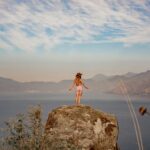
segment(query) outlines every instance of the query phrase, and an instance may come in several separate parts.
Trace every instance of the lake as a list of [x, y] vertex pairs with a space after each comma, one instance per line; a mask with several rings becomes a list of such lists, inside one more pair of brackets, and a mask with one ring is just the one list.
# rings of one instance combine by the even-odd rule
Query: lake
[[[42, 105], [43, 113], [43, 121], [46, 121], [49, 112], [53, 109], [62, 105], [70, 105], [74, 104], [74, 102], [73, 97], [66, 100], [64, 97], [58, 99], [50, 96], [50, 94], [43, 94], [39, 95], [35, 94], [28, 95], [24, 94], [13, 94], [11, 95], [0, 95], [0, 127], [4, 127], [4, 121], [5, 121], [19, 113], [24, 113], [26, 114], [29, 107], [30, 106], [34, 106], [38, 104]], [[118, 118], [119, 128], [119, 137], [118, 141], [120, 149], [123, 150], [138, 150], [138, 148], [136, 140], [135, 132], [129, 110], [124, 97], [116, 98], [117, 99], [108, 96], [107, 98], [97, 99], [95, 99], [97, 100], [84, 98], [81, 102], [86, 105], [90, 105], [90, 106], [103, 111], [113, 114]], [[150, 124], [150, 116], [146, 115], [142, 117], [142, 116], [139, 115], [138, 110], [140, 106], [146, 106], [150, 111], [150, 100], [147, 98], [140, 98], [136, 100], [132, 98], [135, 111], [136, 111], [141, 130], [144, 148], [144, 150], [150, 150], [150, 129], [149, 131]]]

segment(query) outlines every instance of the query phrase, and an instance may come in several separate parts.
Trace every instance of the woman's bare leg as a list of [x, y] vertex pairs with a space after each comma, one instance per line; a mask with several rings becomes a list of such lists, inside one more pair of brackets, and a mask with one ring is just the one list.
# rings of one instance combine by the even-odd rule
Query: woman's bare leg
[[78, 98], [78, 93], [76, 93], [75, 103], [77, 106]]
[[78, 94], [78, 106], [80, 104], [81, 96], [82, 96], [82, 92], [80, 91]]
[[78, 106], [80, 103], [80, 96], [79, 94], [78, 101]]

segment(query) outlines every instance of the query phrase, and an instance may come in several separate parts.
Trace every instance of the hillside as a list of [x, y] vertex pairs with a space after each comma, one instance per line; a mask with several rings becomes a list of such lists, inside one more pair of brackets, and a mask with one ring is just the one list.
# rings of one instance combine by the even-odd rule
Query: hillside
[[[88, 85], [90, 88], [90, 92], [96, 94], [100, 92], [106, 93], [110, 93], [121, 94], [120, 85], [120, 80], [124, 81], [125, 84], [130, 94], [137, 95], [150, 95], [150, 70], [148, 70], [148, 71], [136, 74], [134, 73], [129, 72], [129, 73], [123, 75], [105, 76], [107, 75], [98, 74], [93, 77], [89, 79], [86, 79], [84, 80], [87, 86]], [[2, 77], [0, 77], [0, 93], [26, 93], [48, 93], [57, 94], [66, 93], [66, 92], [69, 88], [71, 86], [72, 82], [71, 80], [63, 80], [59, 82], [35, 82], [37, 81], [31, 82], [20, 82], [10, 79]]]
[[[127, 78], [123, 80], [127, 88], [129, 93], [131, 94], [138, 95], [150, 95], [150, 71], [145, 71], [147, 72], [143, 72], [135, 75], [131, 77]], [[118, 87], [116, 86], [117, 87], [113, 89], [113, 92], [118, 93], [120, 93], [120, 91]]]

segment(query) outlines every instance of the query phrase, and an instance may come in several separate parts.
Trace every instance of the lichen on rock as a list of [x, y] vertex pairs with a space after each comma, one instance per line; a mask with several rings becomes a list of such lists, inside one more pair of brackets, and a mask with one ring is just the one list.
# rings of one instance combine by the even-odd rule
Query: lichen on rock
[[108, 114], [101, 111], [96, 110], [93, 108], [89, 106], [84, 105], [80, 105], [78, 106], [75, 105], [71, 106], [62, 106], [53, 110], [54, 111], [50, 112], [45, 126], [45, 132], [47, 135], [51, 144], [51, 147], [53, 150], [57, 149], [66, 150], [117, 150], [118, 127], [117, 118], [113, 115]]

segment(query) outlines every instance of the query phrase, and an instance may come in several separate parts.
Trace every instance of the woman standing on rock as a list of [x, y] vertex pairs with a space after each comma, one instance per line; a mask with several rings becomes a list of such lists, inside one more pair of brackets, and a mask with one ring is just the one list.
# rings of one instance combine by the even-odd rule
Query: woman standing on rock
[[75, 85], [76, 85], [76, 96], [75, 101], [78, 106], [80, 104], [80, 100], [82, 96], [83, 90], [83, 86], [87, 89], [88, 89], [87, 85], [86, 87], [81, 78], [82, 74], [81, 73], [77, 73], [73, 82], [73, 84], [71, 88], [69, 90], [70, 92]]

